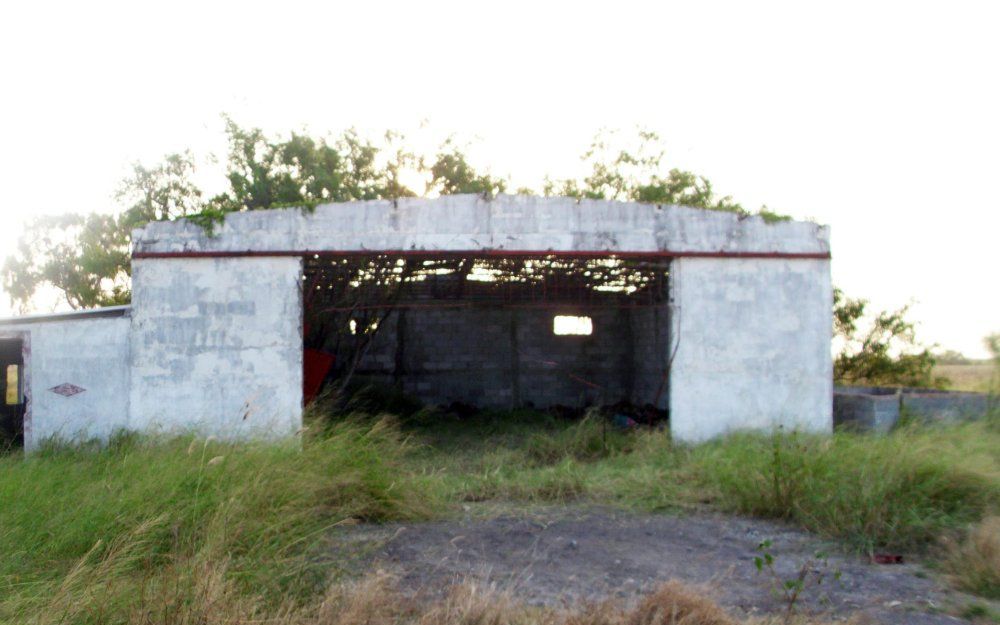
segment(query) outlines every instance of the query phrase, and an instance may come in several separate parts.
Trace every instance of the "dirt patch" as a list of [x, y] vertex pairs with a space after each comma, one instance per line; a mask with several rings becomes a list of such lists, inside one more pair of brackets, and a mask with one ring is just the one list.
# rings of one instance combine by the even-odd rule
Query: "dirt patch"
[[966, 604], [967, 600], [948, 590], [917, 564], [880, 565], [847, 553], [807, 533], [779, 523], [711, 514], [645, 515], [595, 508], [562, 508], [486, 517], [471, 507], [461, 519], [443, 522], [355, 527], [339, 532], [331, 549], [342, 567], [344, 550], [362, 554], [359, 564], [395, 572], [403, 592], [437, 595], [456, 581], [473, 579], [511, 590], [518, 598], [534, 605], [567, 605], [616, 597], [630, 602], [670, 578], [703, 585], [716, 601], [738, 614], [746, 615], [782, 612], [785, 604], [776, 594], [773, 580], [757, 571], [754, 560], [761, 542], [769, 539], [780, 579], [794, 578], [803, 563], [820, 551], [827, 551], [826, 578], [820, 586], [807, 587], [799, 602], [799, 612], [844, 616], [860, 615], [864, 622], [924, 625], [962, 622], [942, 611]]

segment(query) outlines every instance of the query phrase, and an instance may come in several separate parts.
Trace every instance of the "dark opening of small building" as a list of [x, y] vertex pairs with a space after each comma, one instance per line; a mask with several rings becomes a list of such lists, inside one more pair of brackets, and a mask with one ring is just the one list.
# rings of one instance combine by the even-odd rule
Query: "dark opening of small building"
[[420, 252], [337, 255], [315, 254], [304, 258], [303, 287], [306, 402], [324, 388], [338, 397], [363, 384], [388, 385], [422, 402], [439, 405], [461, 404], [479, 408], [576, 407], [622, 403], [664, 409], [667, 404], [666, 383], [669, 353], [668, 259], [663, 257], [575, 256], [544, 254], [501, 256], [482, 252], [438, 254]]
[[24, 421], [26, 407], [24, 373], [23, 348], [21, 339], [0, 339], [0, 387], [3, 391], [0, 406], [0, 447], [19, 446], [23, 445]]

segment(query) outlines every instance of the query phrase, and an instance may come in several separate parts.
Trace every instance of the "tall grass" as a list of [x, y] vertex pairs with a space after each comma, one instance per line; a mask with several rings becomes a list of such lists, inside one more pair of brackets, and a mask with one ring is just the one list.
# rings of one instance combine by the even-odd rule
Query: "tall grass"
[[946, 540], [947, 553], [945, 559], [945, 568], [961, 589], [993, 599], [1000, 599], [1000, 516], [991, 516], [973, 526], [963, 538]]
[[227, 578], [270, 599], [309, 596], [326, 578], [319, 565], [304, 556], [329, 526], [348, 520], [426, 519], [437, 507], [433, 495], [408, 482], [401, 467], [407, 447], [396, 429], [382, 421], [369, 424], [341, 423], [322, 436], [285, 444], [225, 444], [191, 438], [160, 441], [121, 437], [104, 449], [68, 448], [44, 450], [25, 459], [0, 459], [0, 554], [0, 616], [26, 611], [74, 577], [73, 568], [103, 561], [123, 548], [131, 555], [110, 560], [132, 574], [135, 581], [156, 579], [162, 570], [199, 563], [227, 562]]
[[755, 515], [790, 519], [806, 528], [825, 535], [839, 537], [865, 549], [883, 548], [910, 549], [926, 546], [941, 536], [944, 530], [972, 522], [1000, 506], [1000, 438], [985, 424], [969, 424], [954, 428], [907, 428], [884, 437], [842, 433], [832, 437], [739, 435], [698, 448], [691, 459], [697, 481], [715, 492], [714, 502], [722, 508]]
[[823, 437], [790, 433], [758, 434], [740, 433], [696, 447], [673, 444], [666, 432], [638, 432], [627, 434], [586, 421], [526, 435], [495, 435], [477, 442], [463, 437], [457, 446], [439, 438], [423, 457], [421, 465], [447, 500], [510, 500], [530, 502], [579, 500], [656, 510], [705, 506], [762, 517], [787, 519], [817, 533], [845, 540], [859, 549], [921, 549], [935, 542], [946, 529], [962, 527], [1000, 508], [1000, 432], [986, 422], [939, 428], [907, 427], [883, 437], [849, 433]]
[[[845, 433], [832, 436], [738, 434], [696, 447], [673, 444], [667, 432], [620, 432], [593, 419], [570, 423], [523, 413], [505, 421], [502, 414], [455, 423], [403, 424], [387, 418], [350, 419], [330, 424], [304, 439], [280, 444], [230, 444], [190, 437], [163, 441], [121, 435], [105, 447], [53, 447], [27, 457], [0, 457], [0, 621], [50, 623], [44, 615], [63, 614], [71, 623], [237, 623], [294, 615], [298, 624], [330, 582], [329, 558], [320, 558], [324, 537], [338, 524], [422, 519], [445, 515], [465, 502], [585, 502], [653, 510], [706, 506], [753, 515], [786, 519], [823, 535], [843, 539], [861, 549], [920, 549], [1000, 511], [1000, 429], [987, 422], [947, 428], [905, 428], [882, 438]], [[986, 559], [968, 586], [988, 595], [996, 578], [995, 559]], [[983, 549], [979, 534], [971, 534], [967, 544], [965, 553]]]

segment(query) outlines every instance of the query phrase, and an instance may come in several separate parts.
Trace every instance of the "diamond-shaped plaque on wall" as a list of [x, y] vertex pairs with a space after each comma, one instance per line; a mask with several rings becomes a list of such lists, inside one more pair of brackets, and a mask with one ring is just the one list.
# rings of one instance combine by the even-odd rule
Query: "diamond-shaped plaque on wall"
[[70, 397], [76, 395], [85, 391], [86, 389], [70, 383], [64, 383], [48, 389], [54, 393], [66, 397]]

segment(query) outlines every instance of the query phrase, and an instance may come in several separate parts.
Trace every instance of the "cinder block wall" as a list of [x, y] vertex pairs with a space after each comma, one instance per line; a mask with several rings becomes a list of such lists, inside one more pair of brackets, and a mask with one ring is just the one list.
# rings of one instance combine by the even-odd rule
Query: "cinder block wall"
[[[405, 391], [429, 403], [447, 404], [456, 401], [484, 407], [505, 408], [527, 406], [545, 407], [553, 405], [579, 406], [628, 400], [641, 404], [652, 402], [664, 374], [667, 319], [665, 308], [619, 309], [575, 307], [563, 309], [485, 308], [418, 308], [395, 312], [385, 320], [358, 373], [385, 383], [398, 381]], [[591, 336], [558, 336], [553, 333], [553, 317], [558, 314], [592, 317], [594, 330]], [[665, 393], [660, 405], [667, 403]]]
[[670, 330], [670, 308], [666, 305], [638, 308], [630, 310], [633, 366], [632, 401], [638, 405], [653, 404], [662, 409], [667, 409], [669, 402], [669, 379], [666, 373], [668, 368], [671, 351]]

